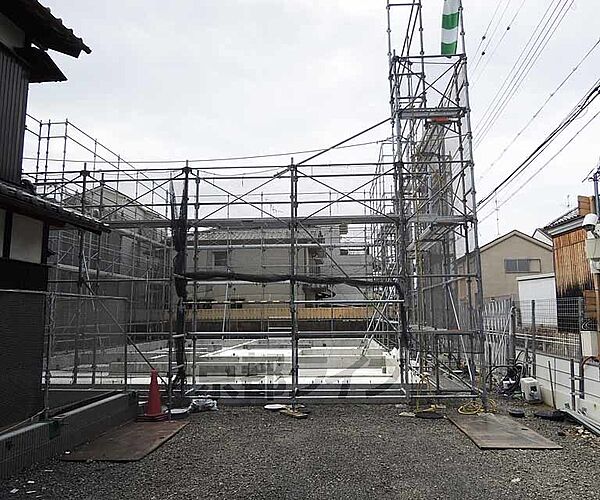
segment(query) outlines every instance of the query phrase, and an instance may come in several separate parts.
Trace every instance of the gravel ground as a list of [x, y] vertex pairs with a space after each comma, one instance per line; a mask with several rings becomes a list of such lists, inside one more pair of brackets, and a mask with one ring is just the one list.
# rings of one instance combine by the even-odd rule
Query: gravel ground
[[[331, 498], [467, 499], [529, 498], [542, 499], [600, 499], [600, 439], [580, 435], [574, 425], [543, 421], [529, 416], [524, 423], [563, 446], [563, 451], [515, 450], [481, 451], [448, 420], [424, 420], [398, 415], [402, 410], [392, 405], [363, 405], [337, 404], [314, 406], [308, 420], [296, 420], [255, 407], [225, 407], [218, 411], [192, 415], [186, 428], [160, 448], [141, 461], [128, 464], [53, 462], [31, 469], [8, 481], [0, 482], [0, 498], [89, 499], [257, 499], [280, 498], [315, 499]], [[20, 490], [11, 494], [13, 487]]]

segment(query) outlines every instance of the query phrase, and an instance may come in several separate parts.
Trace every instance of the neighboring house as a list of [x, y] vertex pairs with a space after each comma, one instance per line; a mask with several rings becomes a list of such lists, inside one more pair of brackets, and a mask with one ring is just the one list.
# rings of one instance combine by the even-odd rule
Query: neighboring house
[[29, 83], [67, 80], [45, 50], [51, 49], [77, 58], [81, 51], [90, 52], [89, 48], [44, 7], [34, 0], [12, 0], [0, 2], [0, 309], [0, 363], [4, 373], [0, 380], [0, 427], [22, 421], [40, 413], [44, 408], [41, 389], [45, 316], [45, 294], [48, 283], [48, 235], [51, 227], [75, 228], [98, 233], [107, 230], [104, 224], [36, 196], [30, 183], [22, 182], [22, 158], [28, 88]]
[[[237, 273], [261, 275], [289, 274], [290, 237], [288, 229], [262, 229], [232, 230], [212, 229], [198, 233], [198, 246], [194, 245], [194, 233], [188, 234], [188, 270], [211, 271], [232, 271]], [[363, 248], [355, 245], [344, 246], [342, 239], [344, 230], [338, 226], [325, 226], [311, 230], [311, 234], [298, 233], [296, 240], [297, 248], [296, 270], [298, 274], [317, 276], [338, 276], [346, 274], [367, 279], [373, 273], [372, 258]], [[267, 300], [287, 301], [289, 296], [289, 283], [271, 283], [267, 284], [237, 283], [229, 286], [221, 284], [197, 284], [196, 295], [200, 301], [216, 301], [233, 300], [237, 302], [236, 308], [244, 308], [244, 302]], [[318, 301], [333, 297], [337, 299], [362, 299], [363, 295], [354, 287], [346, 285], [305, 284], [300, 286], [298, 300]], [[189, 284], [189, 293], [193, 294], [193, 285]], [[316, 307], [315, 303], [307, 307]]]
[[[232, 279], [217, 279], [215, 283], [208, 280], [188, 283], [188, 296], [198, 302], [188, 319], [198, 331], [212, 331], [226, 329], [233, 331], [270, 331], [274, 329], [289, 329], [289, 282], [255, 283]], [[215, 230], [199, 231], [196, 245], [192, 233], [188, 233], [187, 268], [190, 272], [195, 271], [224, 276], [228, 273], [267, 276], [290, 274], [290, 234], [288, 229], [266, 229]], [[363, 279], [373, 275], [373, 259], [363, 246], [344, 242], [346, 226], [333, 225], [309, 229], [310, 233], [298, 232], [296, 239], [297, 252], [296, 273], [323, 278], [329, 276], [349, 276]], [[327, 299], [352, 300], [365, 298], [357, 288], [343, 284], [306, 283], [297, 285], [298, 310], [300, 327], [306, 331], [323, 329], [366, 330], [371, 311], [363, 305], [337, 303], [333, 305]]]
[[552, 236], [543, 229], [541, 228], [537, 228], [534, 232], [532, 236], [534, 238], [547, 244], [548, 245], [552, 246], [553, 245]]
[[[514, 230], [493, 240], [480, 248], [481, 262], [481, 273], [484, 299], [518, 298], [518, 277], [549, 273], [553, 272], [552, 247], [541, 241], [516, 230]], [[458, 286], [459, 300], [466, 300], [466, 287], [463, 279]], [[466, 272], [465, 256], [457, 261], [460, 272]]]
[[586, 232], [582, 227], [584, 216], [595, 211], [594, 202], [594, 197], [578, 196], [578, 206], [547, 225], [544, 229], [553, 238], [553, 256], [556, 281], [556, 295], [557, 299], [584, 297], [586, 314], [590, 316], [595, 307], [594, 286], [590, 265], [585, 248]]

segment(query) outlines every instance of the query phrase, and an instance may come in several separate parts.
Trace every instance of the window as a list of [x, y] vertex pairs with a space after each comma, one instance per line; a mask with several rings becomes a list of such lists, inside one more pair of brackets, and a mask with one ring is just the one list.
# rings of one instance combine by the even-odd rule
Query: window
[[214, 267], [227, 267], [228, 263], [228, 256], [227, 251], [217, 251], [213, 252], [213, 261]]
[[505, 259], [504, 261], [505, 273], [537, 273], [541, 272], [541, 259]]
[[33, 263], [40, 264], [42, 260], [42, 250], [44, 237], [43, 222], [39, 220], [14, 213], [13, 218], [10, 245], [10, 258], [16, 260]]
[[243, 307], [243, 301], [246, 299], [232, 299], [231, 302], [231, 309], [242, 309]]

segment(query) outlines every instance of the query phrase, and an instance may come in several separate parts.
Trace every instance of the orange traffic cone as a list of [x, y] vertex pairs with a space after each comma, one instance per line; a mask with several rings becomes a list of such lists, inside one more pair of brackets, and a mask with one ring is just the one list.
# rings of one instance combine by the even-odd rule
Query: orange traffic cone
[[148, 397], [146, 409], [146, 413], [137, 419], [141, 421], [161, 421], [167, 419], [167, 413], [162, 412], [160, 394], [158, 382], [158, 374], [156, 370], [152, 368], [151, 373], [151, 379], [148, 393]]

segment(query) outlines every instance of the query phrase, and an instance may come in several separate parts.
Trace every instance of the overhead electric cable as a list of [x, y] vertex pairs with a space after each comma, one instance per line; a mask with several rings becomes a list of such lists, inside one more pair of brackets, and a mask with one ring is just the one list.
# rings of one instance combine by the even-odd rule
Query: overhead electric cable
[[505, 15], [512, 0], [508, 0], [506, 3], [501, 15], [491, 34], [487, 39], [485, 44], [481, 52], [477, 54], [472, 71], [474, 73], [483, 59], [486, 54], [487, 54], [487, 50], [491, 43], [497, 30]]
[[524, 60], [531, 50], [531, 46], [542, 25], [553, 7], [556, 8], [562, 0], [552, 0], [553, 3], [549, 3], [541, 18], [538, 22], [522, 49], [517, 58], [509, 70], [501, 85], [498, 88], [494, 96], [484, 111], [481, 117], [475, 126], [475, 129], [479, 128], [480, 124], [485, 124], [487, 118], [499, 99], [500, 99], [505, 88], [511, 80], [520, 64]]
[[[558, 13], [554, 21], [559, 18], [558, 22], [554, 22], [550, 25], [551, 31], [546, 34], [540, 43], [535, 49], [528, 61], [523, 61], [526, 63], [519, 75], [514, 75], [518, 78], [512, 81], [510, 85], [506, 90], [508, 93], [505, 92], [503, 98], [499, 101], [493, 114], [487, 122], [484, 130], [480, 131], [476, 141], [475, 148], [479, 145], [495, 124], [498, 118], [504, 111], [523, 83], [545, 48], [564, 19], [564, 13], [566, 13], [574, 2], [574, 0], [570, 0], [569, 5], [565, 4]], [[538, 35], [536, 42], [540, 39]]]
[[[212, 162], [231, 161], [266, 158], [296, 155], [301, 154], [320, 153], [332, 148], [319, 148], [306, 150], [277, 153], [261, 154], [231, 157], [220, 157], [196, 159], [189, 160], [181, 159], [149, 160], [126, 160], [121, 159], [124, 163], [131, 164], [178, 164], [193, 163]], [[351, 148], [383, 143], [391, 138], [386, 138], [379, 140], [340, 146], [335, 149], [342, 149]], [[43, 161], [53, 162], [78, 163], [90, 163], [90, 159], [73, 159], [49, 158]], [[108, 160], [100, 160], [96, 159], [96, 164], [115, 163]], [[24, 160], [36, 161], [37, 157], [23, 157]]]
[[475, 147], [477, 147], [508, 103], [512, 98], [539, 57], [547, 44], [564, 18], [562, 13], [566, 6], [570, 6], [574, 0], [557, 0], [555, 4], [550, 4], [513, 65], [491, 101], [484, 112], [482, 117], [475, 126], [476, 135]]
[[491, 26], [500, 7], [501, 3], [501, 1], [497, 1], [499, 2], [496, 2], [496, 7], [485, 30], [483, 35], [482, 36], [476, 49], [475, 50], [476, 58], [474, 62], [476, 62], [477, 56], [482, 45], [487, 38], [488, 33]]
[[599, 95], [600, 91], [600, 79], [594, 85], [550, 134], [534, 150], [526, 159], [522, 162], [505, 178], [481, 200], [477, 204], [478, 207], [483, 207], [492, 197], [526, 169], [568, 126], [580, 116]]
[[479, 179], [483, 178], [504, 155], [508, 150], [539, 116], [540, 113], [577, 71], [580, 67], [600, 44], [600, 37], [572, 69], [560, 83], [549, 95], [540, 107], [532, 116], [523, 128], [522, 127], [502, 151], [498, 157], [481, 173]]
[[490, 216], [497, 210], [507, 203], [519, 192], [558, 156], [563, 153], [568, 146], [600, 115], [600, 111], [598, 111], [561, 147], [553, 156], [542, 165], [514, 191], [510, 195], [509, 197], [504, 200], [494, 208], [494, 210], [480, 219], [480, 222], [486, 219]]
[[503, 32], [499, 40], [495, 43], [494, 48], [491, 54], [487, 57], [483, 66], [481, 70], [478, 75], [475, 75], [475, 70], [477, 69], [478, 63], [473, 70], [474, 78], [470, 86], [474, 86], [484, 73], [491, 60], [493, 59], [498, 49], [512, 28], [515, 21], [518, 15], [521, 11], [524, 5], [526, 0], [522, 0], [519, 6], [513, 16], [508, 23], [506, 28]]

